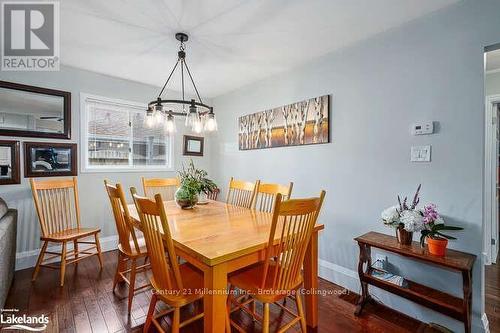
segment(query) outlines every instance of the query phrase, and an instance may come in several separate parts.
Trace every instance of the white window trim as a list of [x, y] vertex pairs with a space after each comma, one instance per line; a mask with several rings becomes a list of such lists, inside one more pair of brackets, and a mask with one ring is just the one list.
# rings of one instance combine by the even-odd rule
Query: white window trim
[[85, 93], [80, 93], [80, 164], [80, 169], [81, 173], [96, 173], [119, 172], [144, 172], [175, 171], [174, 167], [174, 155], [173, 151], [174, 147], [174, 135], [171, 135], [169, 141], [169, 166], [145, 166], [127, 167], [119, 166], [115, 167], [111, 166], [88, 166], [88, 127], [86, 102], [89, 100], [95, 100], [109, 103], [117, 106], [122, 105], [146, 111], [146, 104], [127, 100], [112, 98]]

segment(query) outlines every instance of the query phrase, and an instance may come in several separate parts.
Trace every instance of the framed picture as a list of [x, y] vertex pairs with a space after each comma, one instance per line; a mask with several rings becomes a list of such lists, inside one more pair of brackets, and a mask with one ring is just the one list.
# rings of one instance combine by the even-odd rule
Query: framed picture
[[0, 140], [0, 185], [15, 184], [20, 184], [20, 141], [14, 141]]
[[67, 176], [77, 176], [77, 145], [70, 143], [55, 143], [33, 142], [24, 142], [25, 166], [24, 174], [26, 178], [33, 177]]
[[273, 108], [239, 117], [239, 132], [238, 136], [239, 150], [246, 150], [305, 145], [322, 144], [330, 142], [330, 95], [324, 95], [298, 102]]
[[185, 156], [203, 156], [204, 148], [204, 138], [202, 137], [198, 137], [194, 136], [184, 135], [183, 154]]
[[46, 138], [67, 139], [71, 139], [71, 93], [69, 92], [27, 85], [4, 81], [0, 81], [0, 104], [2, 107], [0, 111], [0, 135], [5, 136], [30, 137]]

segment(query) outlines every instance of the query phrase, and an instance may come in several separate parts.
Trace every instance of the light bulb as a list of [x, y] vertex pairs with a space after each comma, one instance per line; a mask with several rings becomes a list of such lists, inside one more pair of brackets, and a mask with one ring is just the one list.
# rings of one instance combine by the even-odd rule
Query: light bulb
[[168, 114], [167, 119], [165, 123], [165, 128], [166, 132], [170, 133], [174, 133], [176, 131], [174, 118], [172, 114]]
[[217, 130], [217, 123], [215, 118], [215, 114], [211, 112], [211, 113], [208, 114], [207, 119], [205, 123], [205, 130], [209, 132], [212, 132]]

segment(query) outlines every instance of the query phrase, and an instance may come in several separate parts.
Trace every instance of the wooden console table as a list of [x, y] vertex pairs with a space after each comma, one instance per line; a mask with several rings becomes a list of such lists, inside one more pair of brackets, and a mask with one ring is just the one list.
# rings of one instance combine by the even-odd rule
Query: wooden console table
[[[467, 333], [471, 332], [472, 279], [472, 270], [476, 255], [448, 249], [445, 257], [440, 257], [429, 254], [427, 248], [422, 248], [419, 243], [414, 241], [411, 245], [400, 245], [395, 237], [375, 232], [370, 232], [355, 238], [360, 248], [360, 253], [358, 267], [358, 272], [362, 290], [362, 294], [355, 311], [356, 316], [360, 315], [363, 308], [366, 303], [373, 300], [369, 294], [368, 285], [370, 284], [412, 301], [463, 322]], [[463, 280], [463, 298], [459, 298], [424, 285], [405, 279], [407, 286], [403, 287], [382, 280], [372, 276], [371, 257], [371, 247], [376, 248], [453, 271], [461, 272]]]

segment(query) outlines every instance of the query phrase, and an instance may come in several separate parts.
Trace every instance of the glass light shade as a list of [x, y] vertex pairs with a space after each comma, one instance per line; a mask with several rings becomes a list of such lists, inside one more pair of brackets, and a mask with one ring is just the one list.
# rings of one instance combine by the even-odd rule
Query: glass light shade
[[196, 122], [198, 118], [198, 115], [195, 108], [193, 113], [190, 106], [190, 111], [186, 118], [186, 120], [185, 125], [188, 127], [193, 127], [195, 122]]
[[158, 125], [163, 123], [164, 120], [164, 116], [162, 112], [158, 111], [156, 111], [154, 115], [154, 119], [156, 124]]
[[200, 117], [197, 117], [192, 126], [192, 131], [198, 134], [202, 132], [203, 128], [203, 124], [202, 121]]
[[144, 119], [146, 126], [150, 128], [154, 126], [155, 121], [153, 113], [154, 112], [150, 109], [148, 109], [146, 113], [145, 119]]
[[217, 131], [217, 122], [215, 118], [215, 114], [211, 113], [209, 113], [206, 120], [205, 124], [204, 129], [209, 132]]
[[170, 133], [174, 133], [176, 130], [175, 123], [173, 115], [169, 114], [165, 123], [165, 128], [166, 132]]

